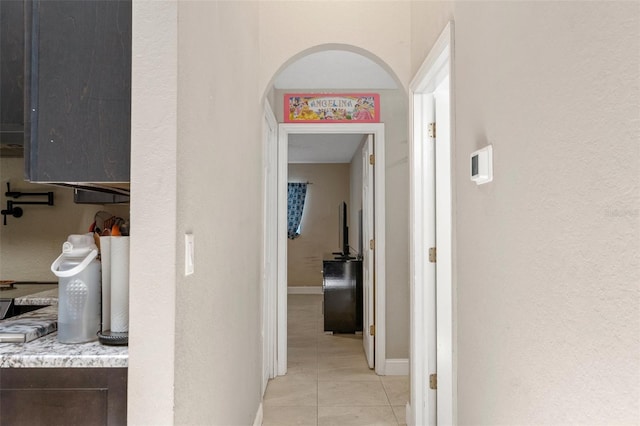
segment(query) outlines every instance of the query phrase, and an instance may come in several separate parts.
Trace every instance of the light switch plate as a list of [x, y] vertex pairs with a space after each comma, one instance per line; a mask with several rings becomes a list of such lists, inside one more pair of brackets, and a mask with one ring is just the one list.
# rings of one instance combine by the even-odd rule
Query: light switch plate
[[185, 236], [185, 277], [194, 273], [194, 263], [195, 259], [194, 244], [194, 235], [188, 232]]

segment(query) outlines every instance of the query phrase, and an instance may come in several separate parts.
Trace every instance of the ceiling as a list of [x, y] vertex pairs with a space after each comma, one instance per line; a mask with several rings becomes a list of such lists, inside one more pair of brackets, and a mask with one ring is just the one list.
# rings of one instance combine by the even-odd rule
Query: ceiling
[[362, 134], [289, 134], [288, 155], [289, 163], [350, 163], [354, 154], [365, 136]]
[[304, 89], [313, 90], [330, 89], [334, 90], [393, 89], [399, 88], [391, 75], [379, 65], [367, 57], [353, 52], [337, 50], [328, 50], [307, 55], [292, 63], [280, 72], [274, 82], [274, 88], [279, 89]]
[[[310, 54], [294, 62], [281, 71], [275, 80], [274, 85], [275, 89], [292, 89], [300, 91], [314, 91], [323, 90], [332, 91], [397, 89], [398, 87], [391, 75], [379, 65], [365, 56], [347, 51], [329, 50]], [[309, 134], [299, 135], [291, 134], [289, 138], [289, 163], [349, 163], [363, 138], [363, 134]]]

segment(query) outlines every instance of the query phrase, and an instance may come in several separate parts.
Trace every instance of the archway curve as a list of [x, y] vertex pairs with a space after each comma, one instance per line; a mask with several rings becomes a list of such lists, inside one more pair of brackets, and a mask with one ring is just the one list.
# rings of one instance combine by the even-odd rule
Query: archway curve
[[397, 85], [397, 90], [401, 91], [404, 98], [408, 99], [408, 90], [396, 73], [386, 62], [369, 50], [351, 44], [331, 43], [326, 43], [310, 47], [297, 53], [281, 64], [279, 68], [273, 73], [262, 94], [261, 103], [263, 104], [274, 87], [274, 84], [278, 76], [289, 66], [299, 60], [311, 54], [332, 50], [346, 51], [360, 55], [372, 61], [383, 69], [394, 81]]
[[[282, 63], [272, 75], [263, 90], [262, 105], [271, 112], [264, 115], [275, 115], [271, 109], [272, 94], [277, 90], [274, 86], [277, 79], [287, 67], [312, 54], [333, 50], [350, 52], [361, 56], [373, 62], [389, 75], [396, 85], [396, 89], [377, 89], [396, 93], [396, 100], [402, 103], [401, 110], [403, 114], [408, 114], [408, 89], [390, 65], [369, 50], [351, 44], [323, 43], [301, 50]], [[265, 261], [265, 265], [277, 265], [278, 272], [275, 279], [268, 279], [265, 285], [270, 293], [277, 295], [278, 301], [274, 306], [284, 306], [284, 309], [275, 309], [276, 313], [273, 322], [274, 330], [263, 330], [265, 335], [269, 335], [271, 340], [267, 343], [268, 349], [274, 351], [271, 360], [275, 360], [276, 365], [270, 364], [272, 377], [285, 374], [287, 370], [286, 307], [286, 276], [280, 271], [286, 271], [285, 257], [277, 254], [281, 252], [282, 248], [276, 248], [269, 253], [269, 259]], [[265, 142], [265, 160], [268, 164], [265, 169], [275, 168], [278, 179], [286, 173], [286, 154], [282, 157], [284, 143], [280, 129], [275, 139], [278, 146], [274, 150], [273, 143]], [[379, 343], [376, 347], [376, 373], [382, 375], [387, 374], [386, 340], [386, 321], [382, 315], [376, 329], [376, 336]], [[265, 214], [264, 228], [271, 226], [276, 229], [282, 225], [278, 223], [278, 211], [286, 211], [286, 198], [283, 208], [280, 194], [274, 215]], [[379, 175], [378, 181], [383, 183], [379, 186], [380, 193], [377, 197], [380, 204], [377, 209], [383, 212], [386, 205], [384, 177]], [[385, 278], [379, 284], [386, 284], [386, 252], [383, 252], [382, 258], [378, 262], [382, 269], [376, 272], [376, 276]], [[393, 359], [398, 363], [392, 365], [393, 374], [408, 374], [398, 372], [405, 369], [404, 359]], [[381, 313], [386, 312], [386, 297], [377, 297], [376, 312]], [[299, 129], [289, 133], [310, 133], [309, 124], [297, 124], [307, 129], [303, 132]], [[386, 285], [379, 285], [378, 295], [386, 294]], [[266, 195], [270, 192], [265, 190], [265, 203], [271, 206], [272, 199]], [[377, 139], [384, 141], [385, 130], [381, 130]], [[276, 192], [280, 191], [281, 181], [273, 185]], [[331, 91], [331, 87], [324, 89], [315, 89], [311, 92]], [[385, 215], [381, 214], [379, 218], [381, 224], [386, 223]], [[382, 144], [382, 156], [376, 159], [384, 160], [385, 145]], [[315, 129], [314, 133], [321, 129], [326, 131], [328, 124], [323, 124], [319, 129]], [[384, 226], [378, 232], [384, 242]], [[385, 170], [384, 161], [377, 162], [381, 169]], [[277, 159], [272, 163], [270, 157], [275, 152]], [[343, 129], [338, 133], [350, 133]], [[408, 358], [405, 367], [408, 369]], [[372, 86], [371, 91], [377, 91]], [[305, 90], [305, 86], [298, 89]]]

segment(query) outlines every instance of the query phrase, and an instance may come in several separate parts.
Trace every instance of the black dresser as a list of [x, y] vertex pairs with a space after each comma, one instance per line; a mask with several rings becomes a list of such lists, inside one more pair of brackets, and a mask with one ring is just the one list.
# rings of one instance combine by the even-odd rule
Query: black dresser
[[354, 333], [362, 330], [362, 308], [363, 302], [362, 297], [362, 261], [353, 259], [337, 259], [323, 259], [323, 282], [324, 300], [323, 307], [325, 332], [346, 333]]

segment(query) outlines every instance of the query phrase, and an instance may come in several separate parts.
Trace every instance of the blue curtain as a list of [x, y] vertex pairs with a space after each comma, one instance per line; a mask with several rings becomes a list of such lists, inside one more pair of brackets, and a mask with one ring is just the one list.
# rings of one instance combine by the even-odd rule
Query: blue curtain
[[307, 183], [288, 183], [288, 239], [296, 239], [300, 234], [300, 224], [302, 217], [305, 201], [307, 189]]

